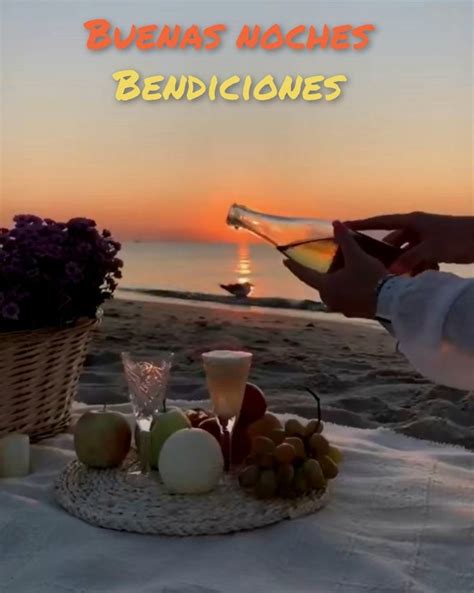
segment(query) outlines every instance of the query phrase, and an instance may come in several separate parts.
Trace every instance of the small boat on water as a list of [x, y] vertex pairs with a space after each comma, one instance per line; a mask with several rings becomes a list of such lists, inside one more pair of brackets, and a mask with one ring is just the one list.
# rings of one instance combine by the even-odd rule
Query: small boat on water
[[220, 284], [221, 289], [222, 288], [234, 296], [241, 298], [244, 298], [250, 295], [253, 290], [254, 286], [251, 282], [245, 282], [243, 283]]

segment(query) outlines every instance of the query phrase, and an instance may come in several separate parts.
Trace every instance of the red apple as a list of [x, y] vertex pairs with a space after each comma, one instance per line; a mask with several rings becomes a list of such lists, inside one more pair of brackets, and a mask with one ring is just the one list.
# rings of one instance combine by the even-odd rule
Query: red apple
[[209, 412], [200, 408], [196, 408], [194, 409], [190, 409], [186, 411], [186, 415], [187, 415], [191, 423], [192, 427], [196, 428], [199, 427], [199, 424], [211, 416]]
[[265, 413], [267, 409], [267, 406], [263, 391], [257, 386], [251, 383], [247, 383], [238, 420], [237, 421], [247, 425], [262, 417]]
[[248, 432], [248, 427], [255, 422], [264, 416], [267, 408], [266, 402], [262, 390], [254, 384], [247, 383], [239, 416], [233, 427], [231, 439], [232, 463], [237, 465], [242, 463], [250, 453], [251, 445], [251, 441]]
[[209, 417], [201, 422], [198, 427], [199, 428], [208, 432], [213, 435], [222, 447], [222, 434], [220, 425], [216, 417]]

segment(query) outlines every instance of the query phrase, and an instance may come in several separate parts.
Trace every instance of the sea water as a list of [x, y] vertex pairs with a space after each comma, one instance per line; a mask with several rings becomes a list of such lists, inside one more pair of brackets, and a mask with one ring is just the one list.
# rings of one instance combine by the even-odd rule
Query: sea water
[[[194, 292], [221, 295], [228, 294], [218, 285], [236, 282], [251, 282], [255, 287], [251, 297], [276, 297], [294, 300], [320, 300], [317, 292], [299, 281], [282, 265], [283, 255], [267, 244], [251, 244], [243, 242], [235, 244], [181, 242], [130, 242], [123, 245], [121, 256], [124, 261], [123, 277], [120, 283], [120, 288], [147, 289], [162, 289], [180, 292]], [[474, 277], [474, 264], [464, 266], [443, 266], [443, 269], [465, 277]]]

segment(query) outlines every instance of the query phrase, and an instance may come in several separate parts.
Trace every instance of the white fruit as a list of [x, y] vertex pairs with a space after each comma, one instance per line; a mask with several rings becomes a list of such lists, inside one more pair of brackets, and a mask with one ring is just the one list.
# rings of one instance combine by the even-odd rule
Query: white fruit
[[197, 494], [209, 492], [216, 487], [223, 472], [224, 462], [221, 449], [215, 437], [200, 428], [179, 430], [170, 436], [163, 445], [159, 459], [159, 472], [164, 485], [172, 492], [182, 494]]

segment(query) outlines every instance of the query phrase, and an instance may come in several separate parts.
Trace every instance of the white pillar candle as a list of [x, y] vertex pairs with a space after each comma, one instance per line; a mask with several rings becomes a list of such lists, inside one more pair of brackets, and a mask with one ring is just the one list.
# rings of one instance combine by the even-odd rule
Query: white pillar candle
[[19, 478], [28, 475], [30, 468], [30, 443], [28, 435], [13, 433], [0, 439], [0, 478]]

